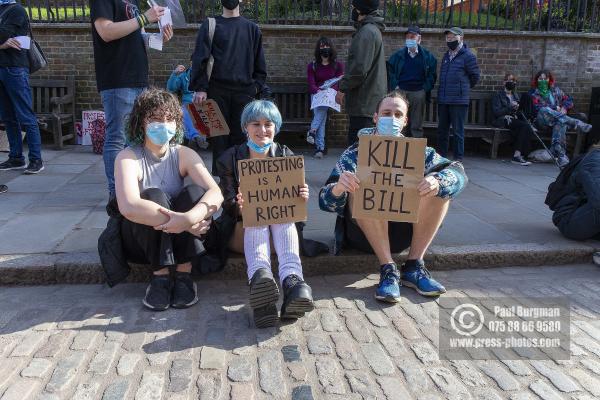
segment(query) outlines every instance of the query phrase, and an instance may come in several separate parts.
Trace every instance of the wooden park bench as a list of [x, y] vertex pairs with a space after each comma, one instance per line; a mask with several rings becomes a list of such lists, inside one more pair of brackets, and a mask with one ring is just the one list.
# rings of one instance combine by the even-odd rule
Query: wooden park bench
[[[465, 126], [465, 138], [480, 138], [490, 144], [490, 158], [494, 159], [497, 158], [499, 147], [502, 143], [509, 142], [511, 138], [509, 129], [493, 127], [491, 124], [493, 119], [492, 106], [491, 104], [494, 93], [486, 92], [471, 92], [470, 105]], [[432, 102], [426, 105], [425, 117], [423, 126], [428, 132], [428, 136], [434, 137], [437, 133], [437, 89], [432, 92]], [[585, 141], [585, 134], [577, 130], [567, 131], [568, 136], [575, 137], [575, 142], [573, 154], [576, 157], [581, 151]], [[540, 137], [544, 140], [551, 140], [551, 132], [547, 131], [539, 131]]]
[[44, 131], [52, 131], [55, 147], [59, 149], [63, 149], [65, 141], [75, 139], [76, 135], [75, 130], [75, 81], [72, 76], [65, 80], [39, 79], [30, 79], [30, 86], [32, 91], [33, 105], [33, 109], [37, 117], [40, 127]]
[[283, 124], [278, 137], [278, 141], [287, 145], [292, 145], [301, 143], [305, 146], [306, 135], [309, 129], [312, 119], [312, 113], [310, 109], [311, 97], [306, 83], [298, 83], [294, 84], [269, 84], [273, 97], [274, 102], [278, 107], [282, 116]]

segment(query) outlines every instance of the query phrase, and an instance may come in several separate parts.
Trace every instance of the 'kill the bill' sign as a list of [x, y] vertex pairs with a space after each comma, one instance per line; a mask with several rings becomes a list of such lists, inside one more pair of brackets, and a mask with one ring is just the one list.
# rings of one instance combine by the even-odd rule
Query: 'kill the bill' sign
[[414, 223], [418, 221], [419, 197], [417, 187], [423, 177], [426, 139], [373, 135], [361, 135], [359, 139], [358, 161], [357, 176], [360, 181], [359, 189], [354, 193], [352, 212], [353, 217], [371, 219]]
[[292, 157], [271, 157], [263, 159], [247, 159], [238, 161], [238, 170], [240, 178], [240, 190], [244, 201], [242, 210], [243, 226], [250, 227], [292, 222], [307, 221], [307, 207], [306, 202], [300, 195], [300, 190], [305, 184], [304, 160], [302, 156], [294, 156]]

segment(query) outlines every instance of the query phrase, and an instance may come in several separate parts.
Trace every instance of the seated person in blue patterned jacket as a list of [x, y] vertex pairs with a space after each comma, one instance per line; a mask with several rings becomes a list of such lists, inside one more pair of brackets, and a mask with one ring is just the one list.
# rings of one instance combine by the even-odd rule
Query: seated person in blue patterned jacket
[[[446, 292], [445, 287], [432, 278], [425, 266], [423, 258], [447, 213], [451, 199], [461, 192], [467, 184], [467, 179], [461, 162], [452, 162], [442, 157], [428, 146], [425, 151], [425, 176], [418, 186], [418, 192], [420, 196], [419, 222], [415, 224], [367, 219], [354, 219], [351, 215], [351, 205], [353, 194], [359, 187], [359, 181], [356, 175], [358, 152], [358, 141], [341, 155], [326, 184], [320, 191], [319, 202], [321, 210], [338, 213], [336, 225], [336, 254], [343, 244], [370, 253], [375, 253], [380, 263], [380, 281], [377, 287], [375, 297], [380, 301], [395, 302], [400, 301], [400, 285], [408, 286], [425, 296], [436, 296]], [[398, 92], [392, 92], [381, 101], [374, 116], [375, 128], [365, 128], [360, 131], [359, 135], [375, 134], [401, 136], [402, 129], [406, 126], [408, 105], [404, 96]], [[391, 253], [398, 253], [410, 247], [407, 261], [402, 265], [400, 274]]]

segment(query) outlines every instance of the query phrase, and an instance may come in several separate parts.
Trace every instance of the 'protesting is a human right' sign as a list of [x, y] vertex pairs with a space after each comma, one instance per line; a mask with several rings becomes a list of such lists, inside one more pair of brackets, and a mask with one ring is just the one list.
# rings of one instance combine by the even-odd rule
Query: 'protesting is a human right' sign
[[360, 188], [355, 192], [352, 208], [352, 215], [356, 218], [361, 218], [414, 223], [418, 221], [419, 197], [417, 189], [419, 182], [423, 179], [426, 139], [373, 135], [364, 135], [359, 137], [358, 163], [357, 176], [360, 181]]

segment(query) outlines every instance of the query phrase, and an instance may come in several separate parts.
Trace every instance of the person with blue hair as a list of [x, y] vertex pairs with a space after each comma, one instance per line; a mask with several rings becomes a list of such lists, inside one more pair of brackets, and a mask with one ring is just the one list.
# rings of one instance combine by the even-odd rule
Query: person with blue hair
[[[274, 325], [278, 318], [277, 302], [279, 297], [279, 289], [271, 271], [271, 242], [273, 243], [279, 262], [279, 279], [284, 295], [281, 311], [281, 319], [297, 319], [314, 308], [311, 288], [303, 279], [302, 267], [300, 257], [300, 238], [294, 222], [255, 227], [243, 228], [241, 211], [244, 201], [243, 197], [239, 190], [239, 173], [237, 166], [239, 160], [250, 159], [263, 159], [269, 157], [288, 157], [294, 155], [289, 148], [274, 141], [275, 136], [281, 128], [282, 118], [278, 109], [271, 101], [257, 100], [246, 105], [241, 115], [241, 128], [248, 138], [245, 143], [229, 148], [216, 160], [216, 174], [220, 179], [219, 185], [224, 196], [223, 213], [216, 223], [221, 233], [224, 250], [244, 253], [247, 265], [247, 274], [250, 287], [249, 300], [253, 313], [255, 325], [260, 328]], [[309, 195], [309, 187], [305, 184], [299, 193], [307, 202]]]

